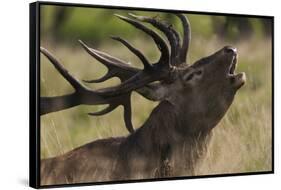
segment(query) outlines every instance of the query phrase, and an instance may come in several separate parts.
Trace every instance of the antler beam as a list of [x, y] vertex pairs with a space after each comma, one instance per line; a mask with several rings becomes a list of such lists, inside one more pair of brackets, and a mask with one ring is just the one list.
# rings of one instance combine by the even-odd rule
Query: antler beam
[[[144, 55], [125, 40], [119, 37], [111, 37], [120, 42], [139, 58], [144, 66], [142, 70], [130, 66], [123, 61], [108, 54], [89, 47], [83, 42], [80, 39], [79, 41], [83, 48], [92, 56], [108, 68], [108, 72], [101, 78], [93, 80], [83, 80], [86, 82], [93, 83], [102, 82], [116, 76], [121, 79], [121, 84], [111, 87], [100, 89], [95, 91], [88, 88], [66, 70], [52, 54], [42, 47], [41, 52], [45, 55], [58, 71], [71, 85], [75, 89], [74, 93], [66, 95], [53, 97], [41, 97], [41, 115], [65, 109], [82, 104], [90, 105], [109, 104], [104, 110], [88, 114], [96, 116], [105, 114], [110, 112], [121, 105], [124, 107], [124, 119], [126, 127], [130, 133], [134, 132], [133, 126], [131, 120], [131, 92], [135, 90], [136, 91], [148, 99], [156, 101], [165, 99], [165, 89], [166, 81], [173, 79], [173, 75], [176, 68], [175, 66], [182, 64], [184, 61], [178, 61], [185, 57], [188, 49], [188, 44], [190, 39], [189, 24], [184, 15], [178, 15], [182, 22], [184, 27], [188, 27], [184, 31], [184, 36], [182, 46], [180, 46], [180, 39], [178, 34], [172, 27], [162, 23], [153, 18], [136, 16], [131, 14], [131, 16], [140, 21], [147, 22], [160, 30], [166, 35], [171, 47], [171, 55], [170, 55], [168, 46], [164, 40], [158, 34], [141, 23], [137, 21], [123, 16], [115, 15], [122, 20], [145, 32], [147, 34], [154, 40], [161, 53], [158, 63], [151, 64]], [[160, 83], [151, 83], [156, 81]]]

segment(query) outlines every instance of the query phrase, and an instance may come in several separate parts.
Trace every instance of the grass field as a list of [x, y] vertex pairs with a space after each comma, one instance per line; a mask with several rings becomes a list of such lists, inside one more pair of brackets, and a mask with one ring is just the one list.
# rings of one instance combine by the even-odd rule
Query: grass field
[[[247, 78], [247, 82], [245, 86], [238, 91], [234, 102], [228, 112], [220, 123], [214, 130], [213, 136], [208, 148], [207, 155], [201, 162], [196, 171], [197, 175], [261, 171], [266, 171], [271, 170], [272, 164], [272, 146], [271, 142], [272, 136], [272, 86], [271, 39], [260, 39], [254, 38], [234, 43], [230, 43], [224, 40], [214, 37], [210, 39], [200, 38], [192, 39], [188, 60], [191, 63], [202, 57], [210, 54], [226, 45], [232, 45], [237, 47], [239, 56], [238, 72], [242, 71], [246, 72]], [[121, 107], [107, 115], [96, 117], [88, 116], [87, 113], [96, 111], [102, 109], [104, 106], [85, 106], [83, 105], [66, 110], [49, 114], [41, 117], [41, 158], [45, 158], [60, 155], [74, 148], [94, 140], [109, 137], [128, 135], [123, 123], [122, 112]], [[52, 43], [47, 39], [41, 41], [41, 45], [50, 50], [73, 75], [80, 79], [91, 79], [100, 77], [106, 72], [106, 68], [91, 57], [74, 41], [72, 46]], [[41, 56], [41, 96], [49, 96], [62, 95], [74, 91], [71, 87], [57, 72], [45, 57]], [[141, 126], [157, 103], [148, 101], [134, 92], [132, 99], [133, 119], [134, 126]], [[118, 57], [128, 61], [137, 67], [141, 65], [135, 57], [119, 44], [110, 40], [106, 40], [99, 49]], [[147, 39], [137, 40], [131, 41], [135, 46], [140, 48], [151, 60], [156, 60], [159, 55], [156, 48], [152, 42]], [[113, 79], [102, 84], [91, 84], [90, 87], [94, 89], [107, 86], [118, 83], [118, 79]], [[90, 45], [96, 45], [89, 42]]]

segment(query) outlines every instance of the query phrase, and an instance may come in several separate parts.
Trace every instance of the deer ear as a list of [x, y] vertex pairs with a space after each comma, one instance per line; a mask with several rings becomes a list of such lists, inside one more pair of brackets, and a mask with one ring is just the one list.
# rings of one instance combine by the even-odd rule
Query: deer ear
[[187, 71], [182, 77], [184, 84], [194, 84], [198, 82], [202, 77], [203, 73], [203, 70], [201, 69], [194, 69]]

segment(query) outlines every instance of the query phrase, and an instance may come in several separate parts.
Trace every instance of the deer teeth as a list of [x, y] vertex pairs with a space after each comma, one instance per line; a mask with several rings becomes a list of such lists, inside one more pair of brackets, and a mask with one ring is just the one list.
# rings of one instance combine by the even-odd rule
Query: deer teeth
[[235, 74], [234, 73], [236, 67], [236, 64], [232, 64], [230, 68], [230, 69], [229, 73], [231, 74]]
[[233, 59], [231, 66], [230, 64], [229, 74], [234, 74], [236, 68], [237, 62], [237, 58], [236, 55]]

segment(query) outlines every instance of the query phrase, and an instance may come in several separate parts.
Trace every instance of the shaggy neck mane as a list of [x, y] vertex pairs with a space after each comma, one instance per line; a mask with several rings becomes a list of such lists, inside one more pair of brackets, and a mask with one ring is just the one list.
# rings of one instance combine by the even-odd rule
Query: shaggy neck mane
[[[211, 131], [198, 131], [195, 133], [189, 134], [185, 129], [191, 125], [188, 121], [183, 120], [181, 115], [176, 111], [174, 106], [169, 101], [162, 101], [152, 112], [150, 116], [143, 126], [138, 129], [135, 133], [131, 135], [126, 139], [125, 146], [132, 146], [142, 154], [153, 156], [156, 160], [159, 159], [157, 167], [162, 167], [161, 165], [168, 163], [173, 170], [173, 174], [179, 175], [194, 174], [195, 164], [203, 154], [205, 152], [207, 143], [210, 138]], [[195, 125], [190, 127], [196, 127]]]

